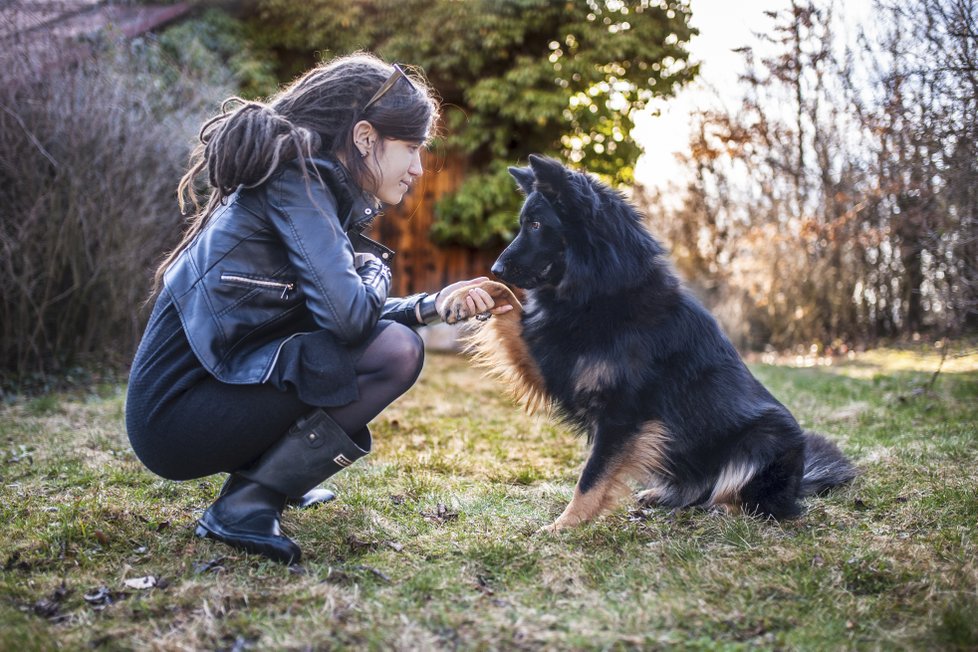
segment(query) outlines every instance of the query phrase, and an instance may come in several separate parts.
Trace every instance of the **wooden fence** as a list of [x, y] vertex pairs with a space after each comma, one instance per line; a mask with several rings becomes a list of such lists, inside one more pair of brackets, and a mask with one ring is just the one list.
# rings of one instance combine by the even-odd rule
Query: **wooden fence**
[[391, 296], [402, 296], [420, 291], [433, 292], [452, 282], [483, 275], [489, 276], [491, 266], [502, 248], [483, 250], [461, 247], [438, 247], [430, 241], [430, 231], [434, 218], [434, 205], [441, 196], [458, 188], [465, 174], [465, 161], [460, 157], [440, 158], [428, 153], [424, 159], [425, 173], [400, 205], [388, 208], [373, 226], [369, 235], [397, 252], [394, 260]]

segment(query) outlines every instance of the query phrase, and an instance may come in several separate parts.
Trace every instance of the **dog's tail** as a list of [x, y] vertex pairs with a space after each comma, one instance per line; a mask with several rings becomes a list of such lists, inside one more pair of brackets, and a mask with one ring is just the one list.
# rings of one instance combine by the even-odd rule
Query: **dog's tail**
[[820, 494], [836, 486], [850, 481], [856, 477], [857, 469], [835, 444], [822, 435], [809, 431], [805, 431], [805, 457], [804, 472], [801, 484], [801, 495], [813, 495]]

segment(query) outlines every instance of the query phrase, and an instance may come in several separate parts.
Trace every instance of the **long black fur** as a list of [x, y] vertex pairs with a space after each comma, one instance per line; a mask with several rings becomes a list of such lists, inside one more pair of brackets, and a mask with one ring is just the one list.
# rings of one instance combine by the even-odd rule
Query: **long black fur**
[[520, 233], [494, 264], [493, 272], [504, 281], [526, 291], [522, 323], [524, 340], [545, 381], [547, 391], [563, 418], [587, 434], [592, 449], [578, 486], [585, 493], [647, 422], [661, 422], [667, 434], [666, 472], [650, 470], [653, 502], [672, 508], [711, 503], [718, 485], [742, 468], [747, 482], [737, 483], [736, 500], [745, 511], [780, 518], [797, 517], [802, 510], [798, 499], [853, 479], [856, 470], [836, 446], [822, 436], [804, 432], [790, 412], [751, 374], [710, 313], [683, 287], [667, 261], [663, 247], [650, 234], [637, 211], [621, 195], [590, 176], [570, 170], [552, 159], [531, 155], [529, 167], [509, 169], [527, 196], [520, 217]]

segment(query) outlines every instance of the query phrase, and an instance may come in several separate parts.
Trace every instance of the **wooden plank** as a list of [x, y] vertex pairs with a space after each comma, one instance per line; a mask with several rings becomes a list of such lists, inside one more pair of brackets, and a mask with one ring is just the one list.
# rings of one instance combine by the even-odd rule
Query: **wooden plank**
[[423, 163], [427, 172], [400, 205], [386, 209], [374, 225], [372, 236], [397, 252], [393, 267], [392, 296], [402, 296], [422, 291], [434, 292], [453, 282], [464, 279], [490, 275], [490, 267], [501, 249], [481, 250], [465, 247], [439, 247], [430, 241], [430, 230], [435, 220], [434, 206], [441, 197], [459, 187], [465, 173], [465, 161], [460, 157], [438, 159], [430, 153], [426, 153]]

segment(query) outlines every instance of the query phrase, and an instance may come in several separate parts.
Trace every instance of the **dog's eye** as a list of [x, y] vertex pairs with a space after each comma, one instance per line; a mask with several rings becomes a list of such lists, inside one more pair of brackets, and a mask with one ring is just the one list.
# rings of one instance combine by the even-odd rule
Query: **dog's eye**
[[529, 229], [534, 230], [538, 230], [541, 226], [539, 222], [531, 222], [527, 225]]

